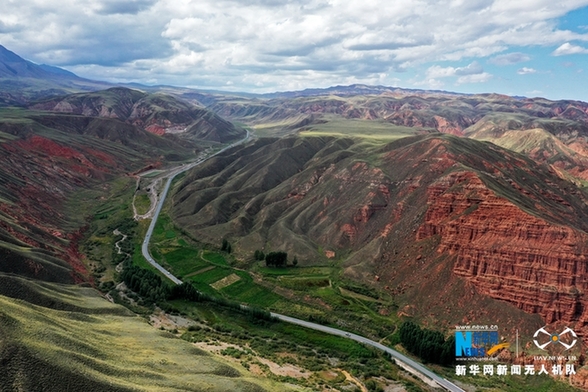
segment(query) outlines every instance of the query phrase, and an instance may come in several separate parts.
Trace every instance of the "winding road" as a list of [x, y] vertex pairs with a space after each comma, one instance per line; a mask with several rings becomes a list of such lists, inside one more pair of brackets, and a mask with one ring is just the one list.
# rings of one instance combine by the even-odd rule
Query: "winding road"
[[[356, 334], [283, 315], [275, 313], [271, 313], [272, 316], [282, 321], [331, 334], [351, 339], [356, 341], [383, 351], [391, 356], [399, 366], [416, 375], [432, 386], [439, 387], [452, 392], [465, 392], [462, 388], [439, 376], [419, 363], [392, 349], [377, 342]], [[176, 176], [198, 165], [216, 155], [221, 153], [230, 148], [245, 142], [250, 139], [250, 134], [248, 130], [245, 138], [226, 147], [211, 156], [204, 158], [170, 171], [168, 179], [162, 191], [149, 227], [146, 233], [142, 246], [142, 254], [149, 263], [177, 285], [182, 284], [182, 281], [169, 272], [154, 260], [149, 251], [149, 244], [154, 228], [172, 182]]]
[[142, 254], [149, 263], [164, 275], [177, 285], [182, 284], [182, 281], [169, 272], [153, 259], [149, 251], [149, 243], [159, 215], [166, 199], [167, 194], [174, 178], [178, 175], [225, 151], [228, 149], [245, 142], [250, 139], [250, 132], [246, 129], [246, 137], [232, 144], [205, 158], [201, 158], [189, 164], [181, 166], [170, 171], [168, 179], [165, 184], [160, 196], [149, 227], [146, 233], [142, 246]]

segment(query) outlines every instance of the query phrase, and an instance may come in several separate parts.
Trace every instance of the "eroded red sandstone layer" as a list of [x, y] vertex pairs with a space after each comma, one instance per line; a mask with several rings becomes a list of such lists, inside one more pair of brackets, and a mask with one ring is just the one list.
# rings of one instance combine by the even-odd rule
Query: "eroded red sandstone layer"
[[587, 325], [588, 314], [584, 305], [588, 279], [587, 247], [588, 237], [584, 232], [560, 225], [532, 215], [490, 190], [474, 172], [455, 172], [440, 179], [428, 188], [428, 208], [424, 222], [417, 231], [417, 240], [439, 235], [440, 242], [437, 252], [451, 254], [456, 256], [453, 272], [474, 284], [480, 292], [493, 298], [508, 301], [526, 312], [539, 314], [549, 323], [562, 321], [580, 329]]

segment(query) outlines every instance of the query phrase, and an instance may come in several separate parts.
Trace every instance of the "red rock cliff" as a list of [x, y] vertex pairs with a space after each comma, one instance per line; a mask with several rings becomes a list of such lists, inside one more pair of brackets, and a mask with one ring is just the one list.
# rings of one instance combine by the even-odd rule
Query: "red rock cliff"
[[417, 232], [417, 240], [436, 235], [440, 237], [439, 253], [447, 252], [457, 256], [452, 271], [475, 285], [480, 292], [493, 298], [508, 301], [525, 311], [539, 314], [549, 323], [560, 320], [580, 329], [587, 323], [588, 313], [584, 307], [585, 295], [588, 285], [588, 269], [586, 247], [588, 236], [584, 232], [552, 223], [527, 213], [506, 199], [497, 195], [485, 185], [474, 172], [455, 172], [440, 179], [428, 188], [428, 208], [424, 222]]

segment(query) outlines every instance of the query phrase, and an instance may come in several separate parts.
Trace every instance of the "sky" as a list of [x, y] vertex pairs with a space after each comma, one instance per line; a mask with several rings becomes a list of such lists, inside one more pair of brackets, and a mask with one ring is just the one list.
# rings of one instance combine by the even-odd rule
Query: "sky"
[[164, 84], [197, 88], [258, 93], [297, 90], [355, 83], [471, 93], [493, 93], [554, 99], [576, 99], [588, 101], [588, 0], [447, 0], [431, 1], [409, 0], [247, 0], [62, 0], [58, 4], [53, 0], [3, 0], [0, 15], [0, 44], [31, 61], [59, 66], [86, 78], [116, 82], [136, 82], [146, 84]]

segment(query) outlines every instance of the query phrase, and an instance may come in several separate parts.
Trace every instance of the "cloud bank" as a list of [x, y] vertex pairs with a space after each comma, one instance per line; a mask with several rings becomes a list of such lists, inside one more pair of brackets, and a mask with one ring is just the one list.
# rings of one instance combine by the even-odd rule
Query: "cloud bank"
[[58, 6], [47, 0], [8, 1], [0, 15], [0, 43], [33, 61], [62, 66], [84, 76], [115, 81], [132, 81], [202, 87], [239, 89], [259, 92], [353, 83], [392, 84], [400, 78], [408, 84], [443, 87], [487, 82], [493, 78], [492, 72], [484, 70], [483, 63], [503, 67], [529, 61], [533, 58], [520, 48], [551, 47], [553, 56], [588, 53], [581, 43], [588, 42], [588, 32], [558, 29], [557, 19], [569, 12], [588, 5], [588, 0], [570, 0], [554, 6], [552, 0], [529, 0], [514, 2], [507, 0], [448, 0], [434, 1], [412, 0], [354, 2], [338, 0], [250, 0], [138, 0], [123, 2], [112, 0], [64, 0]]

